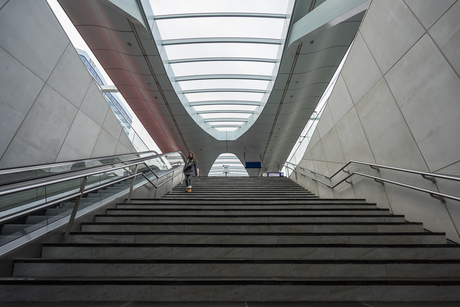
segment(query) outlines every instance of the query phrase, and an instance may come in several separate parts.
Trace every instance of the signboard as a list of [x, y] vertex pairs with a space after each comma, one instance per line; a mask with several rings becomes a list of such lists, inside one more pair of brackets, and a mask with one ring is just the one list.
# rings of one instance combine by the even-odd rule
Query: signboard
[[267, 177], [284, 177], [284, 173], [282, 172], [268, 172], [267, 175]]
[[261, 167], [261, 162], [246, 162], [245, 164], [245, 168], [256, 168], [260, 169]]

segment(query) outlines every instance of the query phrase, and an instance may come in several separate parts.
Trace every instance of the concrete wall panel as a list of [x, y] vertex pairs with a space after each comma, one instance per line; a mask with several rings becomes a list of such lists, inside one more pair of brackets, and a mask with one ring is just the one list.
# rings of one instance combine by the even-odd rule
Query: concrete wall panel
[[319, 134], [319, 129], [315, 129], [313, 133], [309, 143], [307, 147], [307, 152], [320, 141], [321, 138]]
[[353, 102], [349, 94], [342, 76], [340, 75], [335, 85], [334, 90], [330, 97], [328, 101], [329, 107], [330, 105], [330, 110], [334, 123], [338, 123], [353, 107]]
[[392, 185], [387, 185], [385, 187], [395, 214], [400, 214], [405, 215], [407, 220], [413, 222], [423, 222], [425, 228], [432, 231], [441, 231], [446, 233], [447, 237], [458, 242], [460, 240], [457, 231], [445, 206], [438, 200], [430, 197], [425, 194], [416, 191], [408, 190], [404, 188]]
[[18, 61], [22, 63], [43, 80], [47, 80], [69, 42], [67, 37], [57, 21], [56, 17], [52, 14], [46, 1], [10, 1], [0, 10], [0, 46], [14, 56]]
[[364, 131], [355, 108], [353, 108], [336, 124], [336, 129], [346, 162], [352, 160], [375, 163], [373, 155]]
[[323, 138], [322, 142], [323, 148], [327, 161], [331, 162], [342, 163], [346, 163], [342, 148], [341, 147], [336, 129], [334, 128], [329, 131], [329, 133]]
[[[0, 135], [0, 157], [1, 157], [24, 119], [36, 98], [37, 98], [45, 83], [39, 78], [10, 55], [4, 49], [0, 48], [0, 128], [2, 132]], [[16, 86], [19, 84], [23, 84], [23, 86]]]
[[131, 153], [132, 151], [121, 143], [119, 142], [118, 141], [115, 151], [115, 153], [113, 154], [117, 155]]
[[46, 85], [27, 116], [1, 161], [1, 167], [7, 167], [11, 165], [27, 165], [51, 162], [55, 161], [75, 117], [77, 113], [78, 109], [70, 103], [52, 88]]
[[120, 132], [120, 136], [118, 140], [118, 141], [126, 147], [131, 149], [133, 147], [131, 142], [124, 130], [122, 130], [121, 134]]
[[[427, 34], [411, 49], [385, 77], [396, 99], [416, 141], [431, 171], [435, 171], [459, 160], [460, 142], [455, 140], [459, 138], [460, 124], [460, 104], [457, 100], [460, 96], [460, 81]], [[440, 87], [444, 91], [439, 91]], [[439, 150], [442, 146], [443, 150]]]
[[356, 109], [365, 132], [376, 163], [386, 165], [390, 165], [423, 171], [427, 171], [425, 164], [416, 144], [406, 123], [384, 79], [383, 79], [357, 104]]
[[107, 112], [107, 114], [102, 127], [107, 131], [114, 137], [117, 139], [120, 137], [120, 133], [122, 132], [122, 128], [113, 112]]
[[392, 0], [390, 1], [374, 1], [367, 13], [366, 18], [363, 22], [361, 28], [361, 33], [366, 43], [381, 71], [384, 74], [398, 61], [426, 31], [402, 0]]
[[[386, 208], [390, 209], [390, 212], [393, 212], [388, 199], [385, 189], [384, 185], [377, 183], [372, 179], [360, 176], [355, 176], [351, 178], [353, 185], [353, 189], [357, 198], [362, 198], [366, 199], [370, 203], [376, 203], [379, 208]], [[378, 176], [376, 171], [371, 175]]]
[[441, 18], [429, 31], [429, 33], [435, 42], [449, 62], [453, 67], [458, 74], [460, 74], [460, 52], [459, 54], [460, 46], [460, 2], [457, 1], [448, 12], [445, 13]]
[[425, 29], [429, 29], [457, 0], [444, 0], [440, 1], [426, 0], [404, 0], [405, 2], [425, 28]]
[[69, 44], [51, 75], [48, 81], [49, 85], [60, 92], [64, 97], [78, 108], [80, 107], [85, 96], [92, 79], [83, 63], [76, 52], [72, 44]]
[[354, 103], [356, 103], [382, 78], [382, 74], [379, 69], [374, 59], [368, 49], [359, 31], [354, 41], [346, 62], [345, 62], [341, 73], [345, 83]]
[[323, 111], [321, 115], [321, 121], [318, 123], [317, 128], [319, 132], [320, 137], [323, 137], [327, 135], [334, 125], [333, 117], [332, 116], [328, 106], [326, 106]]
[[118, 143], [116, 139], [109, 133], [105, 130], [101, 129], [97, 140], [95, 146], [91, 155], [91, 157], [98, 157], [105, 156], [114, 155], [116, 147]]
[[107, 112], [112, 112], [108, 104], [102, 95], [96, 83], [91, 82], [90, 86], [85, 96], [80, 109], [82, 111], [100, 126], [102, 126], [107, 115]]
[[57, 161], [78, 160], [81, 157], [90, 157], [101, 129], [101, 127], [81, 111], [79, 111], [73, 122], [65, 141], [59, 153]]
[[323, 147], [322, 142], [318, 142], [311, 150], [310, 152], [311, 154], [311, 159], [315, 161], [326, 161], [325, 154]]

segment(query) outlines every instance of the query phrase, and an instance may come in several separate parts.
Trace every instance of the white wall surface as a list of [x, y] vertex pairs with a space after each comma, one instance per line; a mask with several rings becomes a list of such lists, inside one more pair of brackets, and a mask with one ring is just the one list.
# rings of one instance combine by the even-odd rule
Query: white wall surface
[[[460, 0], [373, 0], [367, 12], [334, 90], [300, 165], [323, 174], [331, 175], [351, 160], [363, 161], [421, 171], [460, 176]], [[322, 197], [365, 198], [370, 202], [375, 202], [381, 207], [388, 207], [396, 214], [404, 214], [409, 221], [420, 222], [429, 230], [445, 232], [450, 239], [460, 242], [460, 202], [446, 200], [445, 204], [427, 195], [388, 184], [383, 185], [370, 179], [353, 177], [352, 185], [344, 183], [332, 190], [300, 176], [290, 177]], [[440, 180], [436, 184], [416, 176], [380, 170], [381, 177], [459, 196], [459, 184]], [[374, 175], [380, 174], [376, 170], [354, 166], [353, 171], [361, 171]]]
[[22, 0], [20, 1], [1, 1], [0, 6], [0, 129], [0, 168], [4, 168], [126, 153], [135, 152], [124, 131], [64, 32], [46, 1]]

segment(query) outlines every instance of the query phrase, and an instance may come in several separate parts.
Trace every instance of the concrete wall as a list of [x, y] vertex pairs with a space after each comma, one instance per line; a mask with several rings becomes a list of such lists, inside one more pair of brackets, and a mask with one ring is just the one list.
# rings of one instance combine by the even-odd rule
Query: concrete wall
[[0, 140], [0, 168], [4, 168], [126, 153], [135, 151], [128, 138], [91, 77], [46, 1], [23, 0], [19, 1], [0, 1], [0, 125], [1, 129]]
[[[350, 160], [354, 160], [442, 174], [460, 175], [460, 1], [450, 0], [373, 0], [358, 33], [340, 76], [302, 161], [301, 166], [330, 176]], [[460, 214], [460, 202], [448, 201], [444, 204], [428, 195], [387, 184], [383, 185], [362, 177], [353, 177], [352, 185], [344, 183], [332, 190], [297, 175], [297, 181], [322, 197], [340, 197], [365, 198], [370, 202], [375, 202], [381, 207], [389, 207], [396, 214], [405, 214], [407, 220], [423, 222], [426, 229], [446, 232], [449, 238], [459, 242]], [[407, 175], [381, 170], [382, 177], [395, 180], [433, 190], [460, 196], [458, 184], [440, 180], [436, 184], [414, 175]], [[378, 175], [377, 171], [353, 166], [352, 170]]]

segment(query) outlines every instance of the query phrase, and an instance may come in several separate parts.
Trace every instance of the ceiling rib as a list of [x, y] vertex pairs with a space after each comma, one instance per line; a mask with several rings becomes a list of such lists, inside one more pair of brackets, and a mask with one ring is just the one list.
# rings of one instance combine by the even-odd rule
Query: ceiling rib
[[253, 114], [254, 112], [255, 111], [243, 110], [206, 110], [204, 111], [197, 111], [197, 114], [207, 114], [224, 113], [235, 113], [242, 114], [240, 113], [249, 114]]
[[201, 38], [172, 39], [164, 40], [161, 41], [161, 45], [166, 46], [176, 45], [191, 44], [217, 43], [226, 43], [259, 44], [265, 44], [280, 45], [284, 42], [280, 39], [260, 38], [234, 37], [203, 37]]
[[221, 13], [197, 13], [175, 14], [161, 15], [157, 15], [149, 19], [160, 20], [176, 19], [189, 18], [205, 18], [226, 17], [234, 17], [257, 18], [263, 18], [282, 19], [286, 19], [288, 15], [284, 14], [280, 14], [258, 13], [241, 13], [223, 12]]
[[249, 121], [245, 118], [228, 118], [224, 117], [226, 118], [212, 118], [204, 119], [204, 122], [245, 122]]
[[208, 57], [206, 58], [190, 58], [171, 60], [168, 61], [169, 64], [178, 64], [182, 63], [199, 62], [221, 61], [233, 61], [238, 62], [242, 61], [247, 62], [254, 62], [275, 63], [279, 63], [279, 60], [275, 59], [263, 58], [259, 58], [237, 57]]
[[271, 76], [267, 75], [263, 75], [235, 74], [210, 74], [206, 75], [193, 75], [176, 77], [171, 81], [174, 82], [179, 82], [190, 81], [201, 80], [224, 79], [232, 79], [253, 80], [270, 81], [274, 81], [275, 78]]
[[234, 92], [255, 93], [263, 93], [261, 94], [269, 93], [269, 91], [256, 89], [244, 88], [216, 88], [214, 89], [202, 89], [190, 90], [178, 91], [178, 94], [186, 94], [203, 93], [207, 93], [211, 92], [215, 93], [224, 92]]
[[199, 106], [218, 105], [244, 105], [255, 106], [259, 106], [262, 104], [258, 101], [245, 101], [233, 100], [230, 100], [226, 101], [198, 101], [190, 102], [189, 105], [192, 106]]
[[240, 124], [212, 124], [213, 129], [214, 128], [225, 127], [233, 128], [234, 127], [238, 128], [242, 125]]

